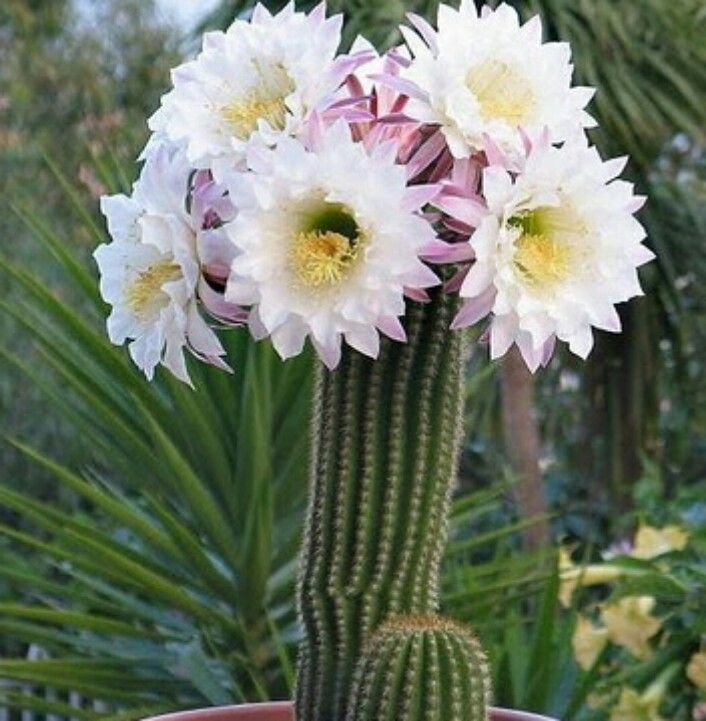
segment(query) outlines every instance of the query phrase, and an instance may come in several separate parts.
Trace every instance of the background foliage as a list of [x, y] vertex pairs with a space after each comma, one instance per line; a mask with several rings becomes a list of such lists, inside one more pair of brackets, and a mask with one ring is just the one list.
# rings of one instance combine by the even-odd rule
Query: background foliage
[[[0, 310], [0, 410], [6, 442], [0, 456], [0, 677], [57, 693], [26, 695], [13, 686], [0, 691], [0, 703], [91, 720], [100, 715], [134, 718], [162, 709], [290, 695], [297, 630], [292, 607], [300, 518], [305, 503], [309, 356], [281, 365], [267, 345], [251, 345], [235, 331], [228, 338], [237, 374], [231, 377], [194, 365], [197, 394], [165, 376], [149, 387], [121, 351], [108, 345], [90, 252], [104, 237], [95, 196], [130, 187], [134, 157], [146, 137], [144, 119], [156, 105], [186, 38], [158, 21], [151, 4], [137, 0], [101, 0], [79, 17], [68, 0], [5, 0], [0, 9]], [[655, 492], [662, 502], [681, 494], [696, 509], [706, 493], [705, 238], [706, 7], [696, 0], [516, 0], [522, 13], [542, 12], [550, 37], [572, 41], [579, 82], [599, 87], [593, 110], [603, 129], [593, 137], [605, 155], [631, 153], [628, 173], [650, 200], [642, 217], [660, 259], [643, 274], [648, 296], [624, 309], [625, 335], [601, 338], [591, 360], [584, 366], [561, 354], [533, 388], [542, 448], [536, 463], [544, 483], [529, 490], [545, 501], [547, 517], [529, 517], [515, 504], [515, 477], [504, 459], [500, 367], [487, 364], [483, 346], [474, 351], [467, 382], [468, 433], [444, 576], [444, 604], [449, 611], [479, 628], [494, 663], [498, 701], [571, 718], [582, 715], [590, 684], [571, 660], [572, 614], [558, 615], [551, 549], [522, 547], [528, 529], [552, 518], [554, 536], [601, 545], [630, 531], [645, 499], [632, 490], [637, 478], [659, 479]], [[426, 0], [331, 0], [330, 8], [347, 12], [346, 42], [362, 31], [382, 48], [398, 41], [397, 26], [409, 9], [434, 18], [437, 2]], [[222, 27], [251, 4], [227, 0], [203, 26]], [[105, 708], [67, 709], [69, 690], [106, 702]], [[43, 662], [23, 659], [32, 644], [49, 653]]]

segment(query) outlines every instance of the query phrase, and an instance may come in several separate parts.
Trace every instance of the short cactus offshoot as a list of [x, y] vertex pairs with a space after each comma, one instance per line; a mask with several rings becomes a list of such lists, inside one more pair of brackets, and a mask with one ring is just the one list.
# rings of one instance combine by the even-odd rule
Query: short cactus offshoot
[[[297, 721], [341, 721], [346, 718], [354, 669], [373, 632], [391, 615], [425, 616], [438, 610], [439, 567], [444, 548], [450, 495], [455, 481], [462, 429], [464, 334], [449, 332], [449, 324], [457, 311], [458, 300], [439, 291], [428, 304], [409, 303], [406, 326], [408, 343], [383, 341], [379, 359], [372, 361], [353, 351], [345, 351], [340, 367], [332, 372], [320, 369], [314, 403], [311, 504], [305, 537], [299, 593], [300, 610], [305, 634], [299, 661], [297, 691]], [[449, 671], [461, 664], [462, 645], [453, 652], [444, 652]], [[466, 685], [456, 693], [466, 694]]]
[[465, 628], [446, 618], [433, 615], [391, 617], [373, 635], [358, 663], [345, 721], [470, 721], [486, 721], [491, 698], [490, 674], [485, 656], [476, 638]]

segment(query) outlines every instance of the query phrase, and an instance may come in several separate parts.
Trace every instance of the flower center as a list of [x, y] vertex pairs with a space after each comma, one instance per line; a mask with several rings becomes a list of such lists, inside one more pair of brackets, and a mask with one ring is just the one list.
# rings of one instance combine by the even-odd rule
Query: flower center
[[537, 287], [553, 286], [563, 281], [569, 274], [571, 267], [571, 248], [567, 244], [546, 235], [523, 234], [517, 242], [513, 263], [518, 272], [529, 285]]
[[496, 60], [488, 60], [470, 69], [466, 78], [466, 85], [475, 96], [479, 104], [481, 116], [486, 120], [500, 119], [513, 126], [518, 126], [527, 121], [534, 107], [535, 101], [534, 95], [528, 87], [525, 77], [507, 63]]
[[588, 232], [580, 217], [570, 206], [539, 208], [510, 220], [510, 225], [517, 227], [522, 231], [515, 244], [513, 263], [515, 270], [526, 284], [536, 290], [547, 290], [563, 282], [573, 273], [579, 270], [577, 262], [584, 252], [581, 248], [582, 240]]
[[259, 80], [253, 87], [242, 96], [220, 109], [221, 116], [234, 136], [241, 140], [247, 140], [257, 128], [259, 120], [265, 121], [273, 128], [280, 131], [285, 129], [288, 111], [286, 99], [295, 89], [294, 83], [282, 65], [278, 64], [271, 66], [267, 72], [257, 62], [253, 61]]
[[337, 285], [346, 277], [359, 258], [363, 240], [360, 230], [349, 209], [339, 203], [325, 203], [304, 214], [304, 223], [302, 228], [295, 236], [291, 251], [290, 261], [293, 272], [300, 283], [309, 288], [315, 289]]
[[128, 307], [139, 317], [144, 318], [151, 315], [153, 311], [162, 307], [167, 297], [162, 288], [165, 283], [176, 280], [181, 276], [181, 270], [179, 266], [170, 261], [166, 260], [157, 263], [140, 272], [135, 280], [131, 283], [126, 292], [126, 299]]

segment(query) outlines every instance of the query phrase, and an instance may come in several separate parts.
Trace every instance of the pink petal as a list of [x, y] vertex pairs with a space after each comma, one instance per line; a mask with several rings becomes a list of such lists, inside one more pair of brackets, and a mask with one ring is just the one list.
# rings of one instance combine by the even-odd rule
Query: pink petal
[[442, 194], [433, 201], [433, 205], [454, 218], [472, 227], [477, 227], [481, 221], [488, 213], [487, 209], [476, 200], [469, 198], [462, 198], [454, 195]]
[[[398, 52], [393, 48], [386, 54], [385, 59], [390, 61], [394, 64], [400, 68], [407, 68], [411, 65], [411, 61], [409, 58], [405, 57]], [[386, 71], [395, 75], [396, 69], [387, 70], [387, 63], [386, 65]]]
[[361, 325], [345, 333], [346, 342], [361, 353], [374, 359], [378, 357], [379, 353], [380, 339], [377, 329], [373, 326]]
[[473, 227], [449, 216], [443, 216], [443, 225], [450, 230], [462, 236], [470, 236], [473, 231]]
[[438, 182], [449, 174], [453, 166], [453, 157], [448, 150], [444, 150], [437, 162], [429, 177], [429, 182]]
[[491, 311], [495, 300], [496, 292], [493, 287], [487, 289], [484, 293], [477, 297], [466, 301], [452, 322], [451, 329], [455, 330], [471, 326], [487, 316]]
[[337, 109], [343, 107], [347, 107], [356, 105], [360, 103], [365, 103], [372, 100], [372, 95], [354, 95], [354, 96], [341, 99], [333, 103], [327, 107], [327, 110]]
[[341, 81], [354, 72], [358, 67], [375, 59], [375, 53], [371, 50], [362, 50], [351, 54], [340, 56], [334, 63], [332, 72], [334, 78], [340, 77]]
[[488, 134], [484, 134], [483, 139], [483, 148], [489, 165], [499, 165], [508, 169], [512, 169], [512, 165], [507, 156]]
[[373, 74], [369, 76], [371, 80], [376, 81], [401, 93], [409, 97], [417, 99], [425, 102], [428, 100], [427, 95], [417, 85], [410, 81], [388, 73], [381, 73], [377, 74]]
[[487, 288], [493, 284], [494, 274], [493, 268], [489, 265], [476, 262], [469, 271], [461, 290], [461, 296], [469, 298], [473, 298], [485, 292]]
[[404, 287], [404, 295], [408, 298], [415, 301], [422, 303], [427, 303], [431, 301], [431, 298], [427, 292], [418, 288], [414, 288]]
[[374, 125], [368, 133], [364, 135], [363, 142], [365, 148], [370, 152], [372, 149], [385, 140], [386, 135], [386, 127], [382, 125]]
[[478, 163], [469, 159], [455, 160], [451, 175], [452, 184], [460, 190], [459, 194], [464, 196], [471, 195], [475, 195], [480, 181], [480, 167]]
[[531, 139], [523, 127], [520, 126], [518, 129], [522, 140], [526, 155], [530, 154], [532, 150], [533, 144]]
[[407, 105], [409, 100], [407, 96], [399, 95], [389, 109], [391, 114], [397, 113], [402, 111], [405, 106]]
[[449, 280], [444, 283], [443, 288], [444, 292], [449, 294], [458, 292], [467, 274], [470, 267], [469, 265], [465, 265], [452, 276]]
[[603, 308], [601, 314], [593, 313], [593, 323], [596, 327], [609, 332], [618, 333], [622, 330], [620, 317], [613, 305], [610, 305]]
[[541, 365], [545, 367], [548, 365], [553, 355], [556, 343], [556, 337], [557, 336], [553, 335], [543, 344]]
[[248, 328], [253, 338], [257, 341], [264, 339], [269, 335], [269, 332], [261, 320], [259, 314], [257, 306], [250, 311], [248, 318]]
[[419, 122], [414, 119], [402, 113], [391, 113], [377, 118], [376, 122], [386, 124], [416, 124]]
[[304, 136], [304, 140], [306, 147], [310, 150], [315, 152], [322, 147], [324, 141], [325, 129], [322, 115], [313, 110], [310, 114], [305, 127]]
[[377, 326], [381, 332], [391, 339], [401, 342], [406, 342], [407, 336], [404, 327], [397, 316], [385, 316], [377, 320]]
[[438, 239], [424, 245], [419, 255], [426, 260], [437, 264], [442, 263], [449, 263], [468, 262], [474, 258], [474, 251], [470, 244], [466, 242], [454, 243], [447, 243]]
[[312, 339], [313, 344], [319, 356], [328, 369], [331, 371], [335, 370], [339, 363], [341, 358], [341, 342], [340, 335], [337, 333], [335, 340], [329, 344], [323, 345], [313, 338]]
[[203, 304], [208, 313], [217, 319], [229, 324], [240, 325], [245, 324], [248, 320], [249, 312], [240, 306], [226, 301], [223, 295], [214, 290], [205, 282], [199, 283], [199, 298]]
[[365, 95], [365, 91], [363, 86], [360, 80], [354, 75], [349, 75], [346, 79], [346, 87], [351, 94], [356, 97], [360, 97]]
[[532, 337], [529, 333], [523, 332], [519, 332], [516, 340], [516, 344], [527, 366], [531, 373], [535, 373], [541, 364], [544, 356], [544, 347], [543, 345], [538, 348], [534, 348], [532, 341]]
[[505, 354], [515, 340], [517, 332], [517, 321], [515, 317], [506, 315], [507, 316], [497, 316], [493, 319], [490, 330], [490, 353], [492, 359], [497, 359]]
[[434, 54], [438, 54], [437, 34], [433, 27], [429, 24], [427, 20], [413, 12], [408, 12], [407, 17], [408, 19], [416, 29]]
[[402, 209], [409, 212], [414, 211], [424, 206], [438, 196], [441, 189], [440, 184], [423, 184], [409, 187], [406, 189], [404, 199], [401, 205]]
[[421, 173], [437, 159], [446, 146], [446, 141], [441, 131], [437, 131], [423, 143], [407, 164], [407, 176], [410, 181]]
[[327, 120], [331, 120], [340, 118], [349, 123], [372, 122], [376, 117], [369, 111], [355, 108], [351, 109], [345, 109], [345, 108], [333, 114], [326, 112], [325, 115]]

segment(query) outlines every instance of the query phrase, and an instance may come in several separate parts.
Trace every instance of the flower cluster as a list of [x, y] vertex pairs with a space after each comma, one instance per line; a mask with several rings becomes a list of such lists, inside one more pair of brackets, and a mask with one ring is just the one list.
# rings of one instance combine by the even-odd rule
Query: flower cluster
[[275, 16], [259, 5], [248, 22], [238, 19], [226, 32], [207, 33], [199, 56], [172, 71], [173, 86], [148, 124], [153, 133], [141, 157], [145, 164], [131, 196], [111, 196], [101, 202], [113, 241], [97, 250], [103, 298], [114, 307], [107, 326], [113, 343], [130, 342], [131, 356], [150, 378], [159, 363], [187, 381], [184, 348], [210, 363], [226, 367], [214, 325], [246, 326], [256, 339], [269, 337], [283, 359], [300, 353], [308, 338], [328, 368], [338, 365], [343, 343], [376, 358], [381, 334], [405, 342], [404, 317], [408, 302], [429, 301], [428, 289], [438, 285], [464, 299], [452, 328], [484, 323], [492, 357], [500, 357], [515, 343], [532, 370], [548, 362], [558, 338], [584, 358], [592, 346], [592, 327], [618, 332], [621, 323], [614, 305], [641, 293], [636, 269], [653, 257], [643, 244], [644, 231], [633, 215], [642, 203], [630, 184], [617, 179], [625, 159], [603, 162], [583, 132], [594, 123], [585, 110], [593, 90], [571, 86], [570, 48], [563, 42], [543, 42], [539, 18], [521, 24], [515, 11], [505, 4], [478, 12], [472, 0], [464, 0], [458, 10], [440, 5], [437, 30], [414, 14], [403, 32], [405, 44], [381, 56], [361, 37], [347, 54], [339, 54], [342, 16], [327, 17], [323, 4], [306, 14], [289, 5]]
[[592, 587], [591, 600], [578, 613], [573, 638], [573, 650], [577, 663], [595, 678], [591, 704], [612, 721], [663, 721], [667, 719], [696, 719], [706, 697], [706, 636], [703, 632], [704, 594], [702, 551], [703, 532], [693, 535], [676, 524], [658, 528], [641, 523], [633, 540], [605, 553], [603, 562], [582, 566], [574, 565], [567, 550], [562, 548], [559, 561], [561, 585], [560, 599], [565, 606], [576, 605], [578, 588]]

